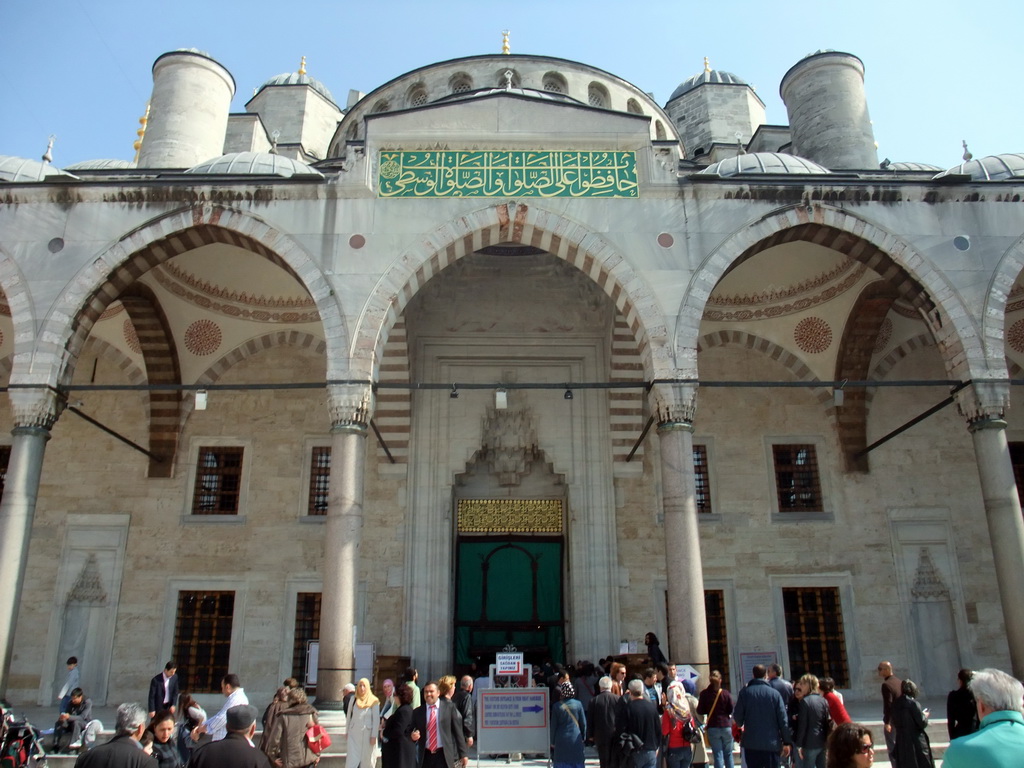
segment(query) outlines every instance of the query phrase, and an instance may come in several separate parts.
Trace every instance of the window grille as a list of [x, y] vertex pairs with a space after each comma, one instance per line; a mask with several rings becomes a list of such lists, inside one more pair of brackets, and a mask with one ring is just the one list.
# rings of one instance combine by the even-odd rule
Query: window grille
[[778, 512], [820, 512], [824, 511], [815, 446], [807, 444], [800, 445], [772, 445], [773, 452], [778, 504]]
[[607, 107], [608, 100], [607, 95], [603, 88], [596, 84], [591, 84], [588, 90], [588, 100], [590, 105], [593, 106], [603, 108]]
[[559, 77], [555, 75], [549, 75], [544, 78], [543, 85], [544, 91], [561, 94], [565, 94], [567, 90], [565, 82]]
[[194, 692], [219, 692], [221, 678], [230, 671], [230, 651], [235, 593], [231, 591], [210, 592], [196, 591], [180, 591], [178, 601], [175, 628], [173, 658], [177, 661], [182, 682], [182, 689]]
[[301, 681], [306, 679], [306, 659], [308, 643], [319, 639], [321, 602], [321, 592], [303, 592], [297, 594], [293, 646], [292, 676]]
[[308, 507], [307, 514], [311, 516], [321, 516], [326, 514], [328, 507], [329, 487], [331, 464], [331, 447], [326, 446], [312, 448], [310, 468]]
[[192, 515], [238, 515], [243, 455], [244, 447], [218, 447], [200, 447], [192, 505]]
[[417, 89], [410, 97], [410, 105], [414, 107], [419, 107], [424, 105], [427, 103], [428, 97], [426, 91], [422, 89]]
[[839, 589], [835, 587], [782, 588], [787, 640], [791, 676], [794, 680], [807, 673], [821, 677], [828, 676], [834, 678], [837, 687], [849, 687], [849, 673]]
[[693, 447], [693, 452], [695, 483], [695, 499], [698, 513], [712, 513], [712, 503], [707, 449], [706, 445], [696, 444]]
[[719, 670], [723, 678], [723, 687], [729, 688], [730, 676], [728, 642], [724, 594], [724, 590], [704, 590], [710, 668]]

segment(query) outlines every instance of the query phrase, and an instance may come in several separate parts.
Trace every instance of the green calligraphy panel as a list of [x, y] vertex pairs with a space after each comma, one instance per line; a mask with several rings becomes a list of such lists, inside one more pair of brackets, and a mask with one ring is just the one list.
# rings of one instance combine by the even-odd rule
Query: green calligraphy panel
[[383, 198], [406, 197], [582, 197], [638, 198], [635, 151], [486, 151], [381, 151], [380, 158], [378, 196]]

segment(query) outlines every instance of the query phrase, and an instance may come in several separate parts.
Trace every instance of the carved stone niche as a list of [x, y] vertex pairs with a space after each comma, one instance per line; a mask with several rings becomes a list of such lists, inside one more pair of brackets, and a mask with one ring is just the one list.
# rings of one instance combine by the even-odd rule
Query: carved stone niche
[[482, 420], [481, 447], [466, 466], [466, 471], [456, 477], [457, 496], [475, 495], [490, 497], [495, 487], [517, 488], [516, 497], [525, 494], [539, 498], [553, 498], [564, 494], [564, 477], [553, 472], [538, 444], [531, 411], [526, 408], [503, 410], [489, 408]]

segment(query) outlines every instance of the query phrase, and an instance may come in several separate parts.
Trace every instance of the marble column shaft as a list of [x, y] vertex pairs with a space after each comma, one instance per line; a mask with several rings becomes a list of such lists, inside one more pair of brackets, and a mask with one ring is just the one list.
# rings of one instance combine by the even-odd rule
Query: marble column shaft
[[671, 661], [692, 666], [700, 672], [702, 685], [710, 673], [702, 566], [695, 494], [695, 479], [693, 457], [692, 424], [685, 421], [667, 421], [659, 425], [663, 504], [666, 552], [666, 572], [668, 599], [668, 629]]
[[995, 566], [996, 578], [1002, 606], [1013, 675], [1019, 679], [1024, 677], [1024, 593], [1020, 580], [1024, 567], [1024, 518], [1015, 482], [1006, 433], [1006, 422], [999, 418], [980, 418], [970, 425], [975, 451]]
[[3, 655], [0, 670], [0, 698], [5, 697], [8, 685], [15, 633], [27, 562], [29, 545], [46, 443], [50, 436], [49, 426], [16, 426], [12, 431], [13, 438], [3, 497], [0, 503], [0, 597], [0, 651]]
[[363, 495], [366, 443], [366, 428], [354, 425], [335, 426], [332, 433], [331, 476], [324, 540], [323, 583], [321, 602], [317, 695], [318, 707], [341, 701], [343, 685], [354, 682], [354, 639], [356, 592], [358, 582], [359, 550], [363, 520]]

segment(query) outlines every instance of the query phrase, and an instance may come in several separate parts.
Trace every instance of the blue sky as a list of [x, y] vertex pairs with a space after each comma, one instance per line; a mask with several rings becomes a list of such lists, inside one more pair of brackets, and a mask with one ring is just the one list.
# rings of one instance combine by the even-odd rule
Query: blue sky
[[867, 94], [881, 159], [927, 162], [947, 168], [960, 162], [964, 138], [975, 156], [1024, 151], [1024, 100], [1021, 96], [1020, 30], [1024, 28], [1024, 4], [1013, 0], [881, 0], [796, 2], [737, 0], [716, 3], [591, 0], [452, 1], [346, 0], [300, 2], [159, 0], [0, 0], [0, 154], [39, 158], [50, 134], [55, 134], [54, 165], [61, 166], [94, 158], [132, 158], [132, 142], [151, 89], [151, 63], [163, 52], [188, 46], [206, 50], [232, 72], [238, 85], [232, 111], [241, 111], [256, 87], [274, 75], [296, 70], [301, 56], [307, 56], [307, 69], [343, 102], [350, 88], [367, 91], [411, 69], [448, 58], [500, 51], [502, 28], [511, 30], [512, 52], [558, 56], [597, 66], [636, 84], [663, 104], [679, 82], [701, 70], [704, 55], [715, 69], [729, 70], [757, 87], [770, 123], [788, 122], [777, 88], [786, 70], [806, 54], [822, 47], [850, 51], [865, 60]]

